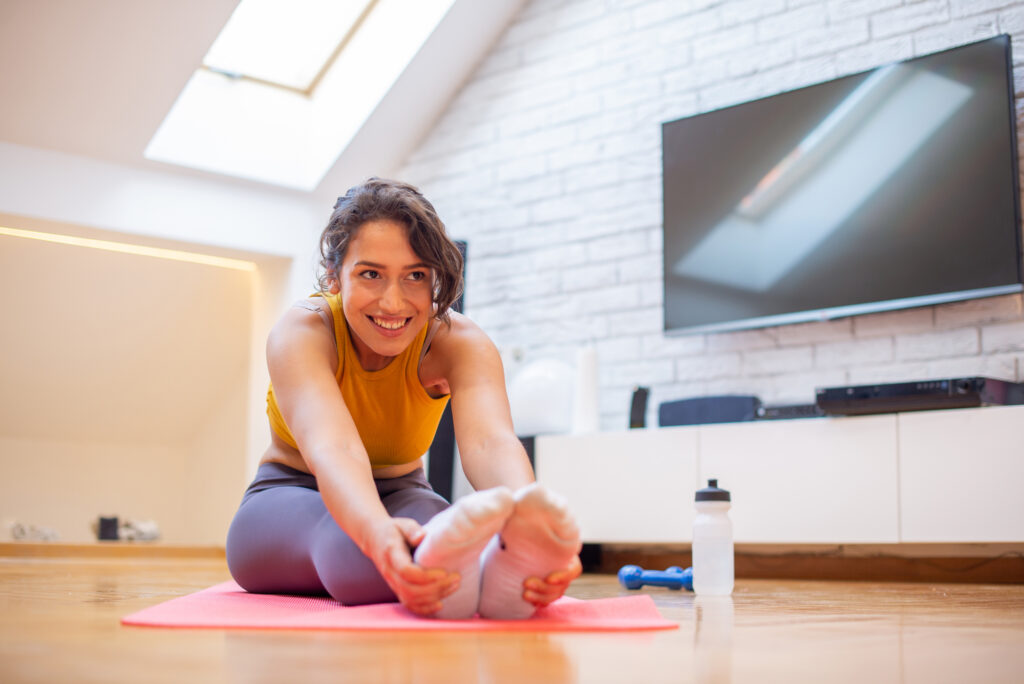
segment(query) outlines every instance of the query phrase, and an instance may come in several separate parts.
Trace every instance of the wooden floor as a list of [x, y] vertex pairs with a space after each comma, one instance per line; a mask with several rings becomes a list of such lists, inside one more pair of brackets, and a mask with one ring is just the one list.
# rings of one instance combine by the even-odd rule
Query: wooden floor
[[[1024, 585], [945, 585], [755, 580], [740, 580], [732, 599], [708, 600], [665, 589], [647, 589], [664, 616], [680, 623], [678, 631], [589, 633], [359, 633], [320, 631], [195, 630], [122, 627], [120, 616], [228, 579], [223, 560], [139, 558], [0, 558], [0, 682], [303, 682], [685, 682], [1024, 682]], [[611, 575], [586, 575], [573, 584], [570, 594], [581, 599], [625, 595]]]

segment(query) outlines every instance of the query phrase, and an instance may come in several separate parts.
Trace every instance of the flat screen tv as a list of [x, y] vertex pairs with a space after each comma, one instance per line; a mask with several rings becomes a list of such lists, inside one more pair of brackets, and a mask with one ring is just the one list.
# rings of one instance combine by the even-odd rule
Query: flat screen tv
[[663, 124], [664, 280], [664, 328], [671, 333], [706, 332], [817, 320], [1017, 292], [1022, 289], [1021, 230], [1010, 39], [1005, 35], [788, 92]]

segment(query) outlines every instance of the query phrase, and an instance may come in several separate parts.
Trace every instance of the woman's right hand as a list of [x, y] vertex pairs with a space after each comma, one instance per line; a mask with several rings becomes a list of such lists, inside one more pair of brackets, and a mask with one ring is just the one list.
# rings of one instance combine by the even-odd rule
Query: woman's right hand
[[372, 532], [369, 556], [402, 605], [418, 615], [429, 616], [440, 610], [442, 599], [454, 592], [459, 587], [459, 575], [442, 569], [426, 569], [414, 563], [410, 550], [421, 542], [425, 534], [419, 523], [409, 518], [387, 518], [379, 523]]

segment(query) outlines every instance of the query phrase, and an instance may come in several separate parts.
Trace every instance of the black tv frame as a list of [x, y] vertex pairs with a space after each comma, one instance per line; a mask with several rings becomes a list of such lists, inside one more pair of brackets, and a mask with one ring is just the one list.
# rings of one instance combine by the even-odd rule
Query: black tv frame
[[[668, 319], [668, 289], [669, 267], [663, 232], [663, 295], [664, 331], [666, 335], [683, 335], [760, 328], [798, 323], [832, 320], [865, 314], [927, 306], [945, 303], [1024, 292], [1024, 238], [1022, 234], [1022, 222], [1013, 67], [1010, 35], [1002, 34], [986, 39], [891, 63], [895, 65], [911, 62], [988, 41], [1002, 41], [1004, 48], [1006, 67], [1006, 78], [1010, 148], [1008, 152], [1009, 174], [1012, 184], [1014, 218], [1015, 226], [1017, 283], [1013, 284], [917, 296], [803, 310], [694, 325], [670, 326]], [[846, 78], [867, 75], [891, 64], [884, 64], [871, 69], [742, 103], [662, 123], [662, 136], [664, 148], [667, 128], [695, 117], [712, 116], [719, 112], [796, 92]], [[663, 173], [663, 199], [671, 190], [668, 186], [667, 173]], [[668, 217], [664, 216], [663, 229], [668, 225]]]

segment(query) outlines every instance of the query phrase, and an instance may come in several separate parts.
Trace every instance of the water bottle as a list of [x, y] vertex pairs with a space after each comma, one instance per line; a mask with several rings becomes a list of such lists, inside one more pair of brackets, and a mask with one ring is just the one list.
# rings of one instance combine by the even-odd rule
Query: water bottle
[[692, 547], [693, 583], [694, 592], [698, 595], [720, 596], [731, 595], [734, 584], [734, 554], [731, 522], [728, 516], [731, 498], [729, 491], [718, 488], [716, 479], [709, 479], [707, 488], [698, 490], [695, 495], [696, 517], [694, 521]]

